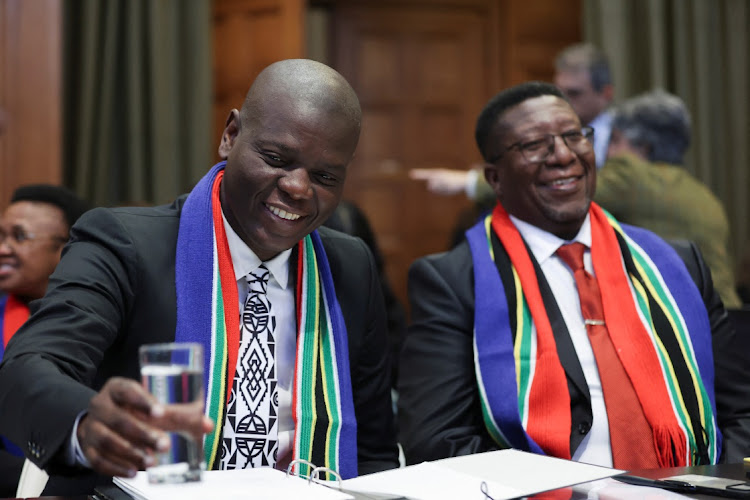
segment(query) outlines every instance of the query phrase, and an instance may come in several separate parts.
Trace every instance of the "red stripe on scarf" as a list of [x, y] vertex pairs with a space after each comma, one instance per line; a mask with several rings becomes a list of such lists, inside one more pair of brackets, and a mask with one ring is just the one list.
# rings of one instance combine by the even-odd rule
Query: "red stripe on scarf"
[[633, 385], [647, 420], [651, 426], [660, 467], [677, 467], [686, 465], [686, 437], [680, 427], [671, 404], [669, 394], [654, 345], [640, 318], [634, 300], [622, 300], [632, 296], [627, 275], [620, 261], [621, 250], [614, 230], [600, 207], [592, 202], [590, 210], [592, 238], [592, 249], [591, 254], [595, 273], [600, 284], [605, 319], [609, 333], [618, 355]]
[[[302, 300], [303, 281], [304, 271], [303, 267], [305, 247], [304, 246], [304, 238], [297, 243], [297, 269], [296, 296], [295, 300], [296, 306], [296, 313], [297, 329], [299, 330], [301, 323], [301, 319], [303, 306], [301, 302]], [[292, 448], [292, 457], [298, 457], [298, 441], [296, 433], [298, 428], [297, 410], [298, 406], [298, 389], [296, 369], [299, 365], [299, 358], [302, 354], [302, 346], [300, 342], [297, 342], [295, 357], [295, 374], [293, 379], [292, 392], [292, 415], [295, 431], [295, 437]], [[297, 337], [299, 340], [299, 332]]]
[[529, 399], [528, 420], [526, 430], [529, 435], [547, 454], [562, 458], [571, 459], [570, 440], [571, 424], [570, 397], [564, 370], [560, 363], [552, 330], [542, 299], [538, 284], [536, 271], [529, 256], [523, 239], [501, 204], [497, 204], [493, 212], [492, 227], [508, 253], [509, 257], [519, 276], [524, 294], [537, 330], [537, 359]]
[[29, 309], [27, 305], [19, 300], [13, 295], [8, 295], [3, 316], [3, 327], [2, 336], [3, 346], [6, 347], [10, 339], [29, 317]]
[[231, 396], [231, 378], [235, 374], [239, 347], [239, 309], [237, 283], [234, 274], [232, 261], [223, 221], [220, 200], [220, 186], [225, 171], [221, 170], [217, 173], [212, 190], [212, 213], [217, 245], [217, 254], [222, 292], [226, 333], [227, 353], [227, 374], [228, 380], [226, 393], [227, 405]]

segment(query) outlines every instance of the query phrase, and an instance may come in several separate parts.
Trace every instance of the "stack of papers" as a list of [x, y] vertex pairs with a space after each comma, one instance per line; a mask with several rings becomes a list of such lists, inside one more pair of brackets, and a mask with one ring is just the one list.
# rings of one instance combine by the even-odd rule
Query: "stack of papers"
[[496, 500], [515, 498], [613, 476], [625, 471], [544, 456], [510, 449], [433, 461], [342, 481], [343, 490], [350, 493], [363, 492], [397, 494], [412, 500], [453, 500], [457, 498], [484, 498], [482, 482], [486, 493]]
[[330, 488], [293, 475], [287, 476], [285, 472], [270, 468], [219, 471], [204, 471], [202, 481], [177, 484], [149, 484], [146, 472], [138, 472], [135, 478], [114, 478], [114, 483], [136, 500], [171, 500], [175, 499], [188, 500], [204, 500], [209, 498], [230, 499], [252, 498], [254, 500], [286, 500], [294, 498], [314, 500], [350, 500], [355, 497], [343, 493], [335, 487]]
[[187, 500], [207, 498], [269, 500], [283, 499], [330, 500], [394, 499], [425, 500], [485, 499], [485, 493], [496, 500], [515, 498], [606, 478], [619, 474], [624, 471], [565, 460], [514, 450], [502, 450], [429, 462], [354, 478], [337, 483], [332, 481], [326, 486], [271, 468], [203, 472], [203, 482], [176, 484], [148, 484], [146, 472], [141, 472], [133, 479], [115, 478], [114, 483], [137, 500], [183, 499]]

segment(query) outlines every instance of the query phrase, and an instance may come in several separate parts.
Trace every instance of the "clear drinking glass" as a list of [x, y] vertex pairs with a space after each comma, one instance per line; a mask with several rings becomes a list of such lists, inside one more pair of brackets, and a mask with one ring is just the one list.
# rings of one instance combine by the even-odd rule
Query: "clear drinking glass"
[[[159, 402], [166, 405], [180, 403], [203, 402], [204, 395], [203, 382], [203, 349], [199, 343], [165, 343], [142, 345], [139, 350], [142, 384]], [[170, 449], [155, 456], [156, 461], [155, 465], [147, 469], [149, 483], [177, 483], [201, 480], [201, 472], [205, 467], [202, 445], [202, 439], [198, 440], [186, 433], [172, 432], [170, 436]]]

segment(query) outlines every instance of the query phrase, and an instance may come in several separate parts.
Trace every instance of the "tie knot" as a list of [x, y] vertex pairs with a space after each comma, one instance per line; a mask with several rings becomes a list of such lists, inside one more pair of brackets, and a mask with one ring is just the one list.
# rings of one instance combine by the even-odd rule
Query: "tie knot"
[[264, 266], [266, 265], [262, 265], [247, 275], [247, 280], [250, 290], [255, 292], [266, 293], [270, 274], [269, 270]]
[[574, 242], [574, 243], [562, 245], [557, 249], [556, 253], [567, 265], [573, 272], [584, 268], [583, 260], [583, 256], [586, 246], [579, 242]]

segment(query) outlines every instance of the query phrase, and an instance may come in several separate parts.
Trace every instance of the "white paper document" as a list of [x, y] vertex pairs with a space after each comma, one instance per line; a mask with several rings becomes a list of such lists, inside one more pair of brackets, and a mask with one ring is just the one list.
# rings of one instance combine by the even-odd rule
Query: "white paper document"
[[330, 487], [319, 485], [275, 469], [264, 468], [224, 471], [208, 471], [203, 473], [203, 481], [172, 485], [148, 484], [146, 472], [141, 472], [133, 479], [115, 478], [114, 483], [138, 500], [182, 499], [187, 500], [213, 498], [232, 499], [274, 500], [279, 499], [338, 500], [369, 498], [384, 498], [379, 495], [416, 500], [454, 500], [458, 498], [484, 500], [486, 496], [482, 489], [495, 500], [509, 499], [610, 477], [619, 474], [623, 471], [513, 450], [497, 451], [439, 460], [363, 476], [341, 482], [342, 492], [336, 488], [337, 484], [332, 482]]
[[397, 494], [412, 500], [485, 499], [481, 488], [484, 481], [487, 494], [497, 500], [514, 498], [613, 476], [624, 472], [619, 470], [591, 465], [509, 449], [434, 461], [369, 475], [343, 481], [344, 491]]
[[574, 491], [580, 494], [584, 494], [586, 498], [590, 498], [600, 500], [642, 500], [646, 498], [649, 500], [673, 500], [691, 498], [684, 495], [674, 492], [656, 488], [626, 484], [611, 478], [608, 478], [572, 487]]
[[203, 481], [175, 484], [149, 484], [146, 472], [138, 472], [135, 478], [114, 478], [114, 483], [137, 500], [202, 500], [213, 498], [225, 500], [236, 499], [271, 500], [305, 499], [314, 500], [350, 500], [354, 498], [335, 489], [313, 483], [294, 475], [287, 476], [285, 472], [270, 468], [249, 469], [203, 472]]

